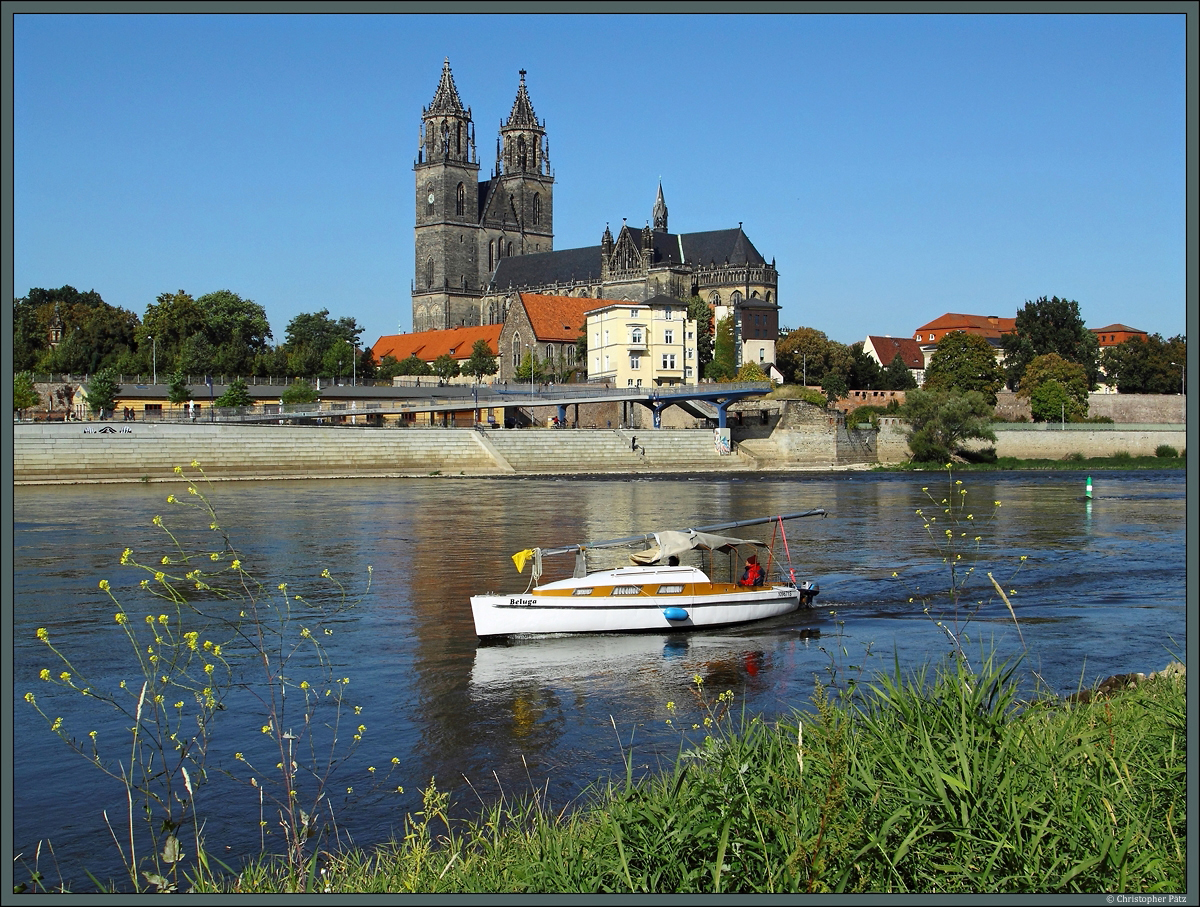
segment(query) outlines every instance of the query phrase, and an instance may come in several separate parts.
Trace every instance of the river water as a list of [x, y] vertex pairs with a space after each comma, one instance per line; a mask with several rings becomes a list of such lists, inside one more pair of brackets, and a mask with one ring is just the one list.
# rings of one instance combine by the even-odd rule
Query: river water
[[[958, 486], [945, 474], [797, 474], [743, 477], [427, 479], [220, 483], [206, 491], [250, 572], [315, 597], [329, 587], [323, 568], [353, 591], [371, 571], [372, 590], [325, 638], [333, 671], [360, 712], [342, 723], [341, 746], [363, 725], [358, 751], [335, 771], [329, 789], [342, 835], [365, 846], [402, 832], [403, 816], [421, 809], [420, 791], [432, 779], [453, 797], [456, 813], [474, 815], [483, 803], [540, 790], [556, 808], [575, 802], [595, 780], [624, 774], [627, 756], [638, 774], [667, 766], [703, 715], [694, 693], [734, 692], [733, 711], [774, 717], [807, 707], [816, 680], [839, 685], [898, 663], [906, 670], [940, 659], [950, 650], [946, 629], [960, 632], [973, 662], [983, 649], [1022, 657], [1025, 683], [1064, 695], [1114, 673], [1159, 670], [1186, 649], [1185, 473], [1133, 471], [1099, 473], [1089, 501], [1079, 472], [971, 473]], [[103, 814], [118, 828], [126, 807], [122, 788], [68, 749], [22, 697], [29, 691], [82, 742], [93, 729], [111, 765], [128, 758], [128, 736], [114, 716], [76, 694], [58, 696], [38, 671], [62, 669], [35, 635], [39, 627], [98, 687], [140, 677], [100, 579], [135, 617], [163, 609], [136, 584], [143, 574], [118, 565], [122, 549], [162, 552], [155, 514], [176, 520], [167, 493], [187, 493], [182, 485], [15, 488], [14, 540], [13, 824], [17, 882], [34, 862], [50, 883], [88, 890], [87, 870], [102, 878], [118, 878], [121, 865]], [[509, 560], [514, 551], [817, 508], [830, 515], [788, 523], [788, 544], [799, 573], [822, 587], [813, 609], [747, 627], [687, 633], [546, 638], [483, 644], [475, 637], [468, 596], [479, 591], [523, 591], [527, 580]], [[234, 693], [218, 716], [207, 783], [197, 795], [208, 851], [231, 864], [278, 838], [269, 808], [261, 817], [257, 789], [224, 778], [238, 751], [265, 765], [262, 707], [250, 695]], [[968, 624], [943, 595], [924, 610], [925, 597], [947, 586], [942, 499], [960, 501], [957, 549], [975, 566], [964, 601], [987, 601]], [[990, 590], [989, 571], [1008, 591], [1018, 622]], [[741, 534], [765, 538], [770, 530], [754, 526]]]

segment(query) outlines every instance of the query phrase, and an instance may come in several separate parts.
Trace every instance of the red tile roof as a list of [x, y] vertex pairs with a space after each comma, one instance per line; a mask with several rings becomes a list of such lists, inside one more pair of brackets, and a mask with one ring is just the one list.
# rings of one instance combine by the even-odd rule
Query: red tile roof
[[900, 338], [870, 335], [867, 339], [884, 367], [889, 366], [899, 352], [905, 365], [911, 369], [923, 369], [925, 365], [925, 360], [918, 342], [910, 338]]
[[538, 341], [575, 342], [585, 327], [587, 311], [603, 303], [608, 304], [612, 300], [601, 300], [583, 297], [558, 296], [538, 294], [519, 293], [520, 300], [524, 307]]
[[441, 355], [449, 354], [457, 360], [469, 359], [475, 342], [480, 339], [486, 340], [493, 355], [498, 354], [501, 324], [484, 326], [462, 327], [445, 330], [427, 331], [404, 334], [381, 336], [372, 349], [376, 362], [381, 361], [384, 356], [389, 354], [401, 361], [414, 354], [423, 361], [431, 363]]
[[944, 333], [958, 331], [979, 335], [992, 339], [997, 339], [1001, 336], [1015, 331], [1015, 317], [1007, 318], [966, 314], [947, 313], [915, 330], [914, 335], [922, 335], [922, 343], [930, 332], [934, 332], [939, 340]]

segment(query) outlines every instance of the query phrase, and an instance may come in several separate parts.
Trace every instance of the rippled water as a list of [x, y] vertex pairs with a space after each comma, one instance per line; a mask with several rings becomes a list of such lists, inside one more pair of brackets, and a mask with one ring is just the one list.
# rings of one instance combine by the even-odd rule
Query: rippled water
[[[360, 752], [334, 779], [339, 822], [358, 844], [371, 844], [398, 830], [432, 776], [467, 815], [495, 797], [542, 789], [564, 806], [599, 778], [624, 773], [623, 756], [631, 752], [637, 772], [668, 764], [681, 746], [678, 728], [696, 720], [694, 675], [712, 695], [732, 689], [737, 709], [774, 716], [805, 707], [815, 684], [900, 665], [908, 669], [943, 656], [949, 643], [934, 621], [955, 626], [943, 600], [929, 616], [914, 599], [945, 586], [948, 572], [921, 516], [937, 512], [923, 487], [938, 500], [967, 489], [968, 529], [982, 538], [980, 566], [969, 587], [978, 598], [987, 592], [986, 570], [1011, 591], [1020, 631], [1001, 602], [990, 603], [966, 629], [968, 652], [1024, 653], [1025, 677], [1062, 694], [1114, 673], [1157, 670], [1185, 649], [1185, 475], [1181, 472], [1105, 473], [1094, 477], [1094, 498], [1088, 503], [1079, 473], [974, 474], [952, 488], [944, 475], [800, 474], [748, 478], [347, 480], [335, 482], [224, 483], [211, 488], [211, 498], [250, 569], [297, 588], [320, 588], [323, 567], [352, 586], [373, 567], [373, 589], [365, 602], [338, 625], [329, 649], [367, 728]], [[120, 865], [102, 817], [123, 815], [123, 791], [53, 737], [21, 696], [29, 690], [76, 735], [96, 728], [105, 744], [122, 741], [120, 727], [76, 697], [55, 699], [37, 671], [57, 667], [33, 634], [40, 626], [99, 683], [134, 679], [130, 652], [97, 581], [109, 577], [117, 597], [135, 614], [156, 608], [117, 561], [124, 546], [148, 552], [161, 538], [150, 522], [173, 487], [15, 488], [14, 745], [14, 852], [28, 864], [39, 841], [53, 844], [57, 867], [43, 853], [38, 866], [49, 879], [88, 889], [84, 867], [102, 877], [117, 876]], [[788, 525], [792, 559], [822, 587], [814, 609], [748, 627], [689, 633], [567, 637], [482, 644], [474, 635], [468, 599], [473, 592], [525, 589], [509, 558], [517, 550], [817, 508], [831, 515]], [[225, 781], [217, 771], [199, 799], [209, 851], [232, 863], [260, 845], [259, 805], [251, 789]], [[211, 765], [232, 766], [232, 753], [256, 746], [263, 714], [248, 697], [234, 697], [221, 715]], [[394, 756], [404, 794], [371, 793], [366, 765], [387, 766]]]

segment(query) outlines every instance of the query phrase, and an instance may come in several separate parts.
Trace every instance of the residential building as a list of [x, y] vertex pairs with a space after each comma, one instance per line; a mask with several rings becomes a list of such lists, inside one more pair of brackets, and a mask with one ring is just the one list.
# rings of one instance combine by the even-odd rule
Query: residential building
[[614, 386], [656, 386], [699, 383], [697, 370], [697, 327], [695, 321], [688, 320], [687, 304], [678, 299], [661, 294], [643, 302], [612, 300], [594, 301], [587, 313], [588, 376], [591, 381], [603, 381]]

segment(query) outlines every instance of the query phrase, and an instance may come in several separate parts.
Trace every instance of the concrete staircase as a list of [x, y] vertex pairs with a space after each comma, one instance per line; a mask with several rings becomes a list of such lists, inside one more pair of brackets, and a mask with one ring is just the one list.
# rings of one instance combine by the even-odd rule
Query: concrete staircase
[[752, 468], [753, 462], [736, 454], [724, 456], [717, 453], [712, 433], [708, 431], [663, 429], [638, 431], [622, 430], [527, 429], [523, 430], [491, 430], [483, 432], [483, 440], [492, 447], [504, 465], [519, 473], [617, 473], [646, 471], [663, 472], [723, 471]]

